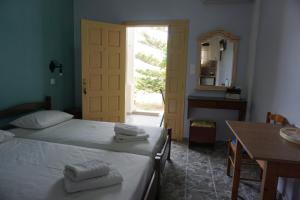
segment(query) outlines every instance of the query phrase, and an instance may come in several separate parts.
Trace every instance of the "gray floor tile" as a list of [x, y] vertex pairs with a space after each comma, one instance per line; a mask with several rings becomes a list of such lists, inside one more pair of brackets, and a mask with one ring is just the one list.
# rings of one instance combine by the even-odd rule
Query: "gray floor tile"
[[194, 162], [192, 163], [188, 163], [187, 166], [187, 170], [188, 172], [193, 174], [200, 175], [210, 173], [212, 172], [211, 167], [209, 162]]
[[[222, 193], [217, 193], [217, 199], [220, 200], [231, 200], [231, 192], [226, 192]], [[249, 199], [240, 195], [238, 196], [238, 200], [247, 200]]]
[[191, 189], [195, 189], [197, 190], [213, 192], [215, 191], [214, 186], [214, 185], [211, 174], [204, 174], [200, 175], [190, 174], [188, 172], [186, 179], [186, 187]]
[[[215, 199], [222, 200], [231, 199], [231, 177], [226, 176], [226, 153], [227, 149], [225, 143], [217, 143], [213, 148], [205, 146], [193, 147], [193, 149], [189, 149], [187, 144], [176, 143], [172, 143], [171, 162], [167, 163], [162, 181], [164, 186], [162, 190], [161, 197], [162, 200], [182, 200], [206, 200]], [[260, 183], [247, 181], [242, 181], [239, 190], [239, 200], [254, 200], [259, 198]], [[259, 171], [252, 167], [247, 167], [240, 172], [243, 175], [252, 177], [259, 176]]]
[[201, 191], [193, 189], [187, 189], [186, 199], [189, 200], [216, 200], [217, 198], [216, 193], [214, 192], [205, 191]]

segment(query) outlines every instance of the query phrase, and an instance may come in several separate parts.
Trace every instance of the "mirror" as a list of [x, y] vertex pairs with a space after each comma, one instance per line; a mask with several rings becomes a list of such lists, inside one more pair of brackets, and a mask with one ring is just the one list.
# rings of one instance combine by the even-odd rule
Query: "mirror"
[[206, 33], [200, 36], [198, 43], [199, 48], [198, 55], [199, 58], [198, 71], [197, 75], [199, 75], [197, 83], [197, 88], [201, 90], [226, 90], [226, 88], [234, 86], [235, 82], [237, 58], [237, 51], [239, 42], [239, 38], [231, 33], [227, 32], [223, 30], [217, 30], [217, 31]]

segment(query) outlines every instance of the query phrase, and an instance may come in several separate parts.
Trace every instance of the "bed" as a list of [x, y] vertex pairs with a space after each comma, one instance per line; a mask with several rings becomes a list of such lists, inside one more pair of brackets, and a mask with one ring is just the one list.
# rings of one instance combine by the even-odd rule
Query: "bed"
[[[18, 137], [58, 143], [67, 144], [100, 149], [144, 155], [149, 156], [153, 158], [159, 154], [162, 156], [161, 151], [164, 146], [167, 146], [167, 158], [170, 159], [171, 137], [171, 129], [167, 130], [157, 127], [148, 127], [146, 126], [142, 127], [150, 137], [145, 141], [122, 143], [117, 142], [113, 139], [114, 135], [114, 123], [108, 122], [103, 122], [87, 120], [72, 119], [51, 127], [39, 130], [26, 129], [9, 127], [11, 132], [13, 132]], [[46, 97], [44, 102], [29, 103], [13, 107], [0, 112], [0, 118], [18, 114], [22, 114], [35, 111], [41, 109], [51, 110], [51, 97]]]
[[[150, 165], [152, 169], [151, 177], [146, 189], [143, 194], [143, 199], [156, 199], [158, 194], [160, 193], [160, 188], [162, 187], [160, 179], [165, 167], [166, 161], [170, 159], [171, 141], [171, 130], [168, 130], [166, 136], [162, 140], [162, 144], [158, 145], [156, 149], [152, 149], [147, 151], [141, 151], [143, 155], [137, 155], [133, 154], [135, 149], [127, 145], [122, 147], [123, 149], [116, 150], [113, 149], [114, 145], [105, 144], [105, 143], [97, 147], [98, 144], [89, 145], [88, 141], [76, 141], [86, 145], [80, 144], [67, 145], [59, 144], [63, 142], [56, 143], [51, 137], [47, 139], [47, 133], [44, 139], [33, 138], [39, 133], [26, 130], [29, 132], [24, 133], [24, 130], [14, 129], [17, 135], [21, 134], [27, 134], [27, 136], [23, 136], [23, 138], [16, 139], [15, 141], [36, 141], [36, 143], [47, 143], [52, 140], [53, 145], [57, 145], [70, 146], [70, 148], [84, 148], [93, 149], [96, 151], [110, 150], [110, 152], [116, 155], [128, 155], [145, 157], [151, 160], [152, 164]], [[35, 102], [19, 105], [0, 111], [0, 119], [23, 115], [32, 112], [43, 109], [50, 110], [51, 108], [51, 97], [46, 97], [44, 101]], [[2, 166], [2, 160], [1, 162], [1, 166], [8, 171], [4, 172], [9, 174], [10, 172], [8, 168], [10, 164], [13, 165], [8, 157], [6, 156], [7, 160], [8, 160], [6, 164]], [[6, 125], [1, 127], [1, 129], [12, 129], [11, 125]], [[101, 122], [97, 122], [98, 123], [103, 126], [107, 126], [107, 123]], [[33, 166], [23, 166], [28, 170], [32, 169]], [[22, 166], [16, 166], [14, 167], [19, 168], [15, 170], [21, 170]], [[144, 148], [138, 145], [137, 149]], [[90, 121], [88, 122], [92, 124], [97, 123]], [[120, 166], [123, 166], [122, 162], [120, 162]], [[27, 175], [20, 174], [21, 177]], [[79, 121], [85, 123], [84, 120]], [[70, 121], [72, 124], [75, 121]], [[120, 151], [118, 152], [111, 152], [113, 151]], [[0, 158], [1, 160], [2, 156], [1, 154]], [[133, 164], [133, 162], [128, 164]], [[64, 143], [71, 144], [66, 142]], [[42, 166], [40, 170], [42, 170]], [[75, 199], [77, 198], [71, 197]]]
[[120, 152], [124, 152], [153, 157], [160, 151], [166, 138], [166, 134], [165, 130], [158, 127], [149, 127], [145, 126], [141, 127], [145, 130], [146, 133], [149, 133], [149, 137], [146, 141], [130, 142], [116, 142], [114, 138], [114, 123], [75, 119], [69, 120], [54, 126], [40, 130], [17, 128], [10, 129], [10, 132], [14, 133], [17, 137], [33, 139], [57, 143], [67, 144], [100, 149], [115, 151]]
[[[66, 200], [64, 199], [91, 200], [130, 200], [153, 199], [151, 195], [156, 189], [157, 171], [152, 170], [153, 161], [150, 157], [126, 153], [115, 152], [103, 150], [81, 147], [20, 138], [15, 138], [0, 144], [0, 199], [11, 200], [32, 200], [41, 199], [45, 200], [49, 199]], [[99, 159], [111, 163], [121, 174], [123, 178], [122, 184], [99, 189], [73, 193], [66, 193], [63, 184], [63, 169], [66, 164], [76, 163], [94, 159]]]

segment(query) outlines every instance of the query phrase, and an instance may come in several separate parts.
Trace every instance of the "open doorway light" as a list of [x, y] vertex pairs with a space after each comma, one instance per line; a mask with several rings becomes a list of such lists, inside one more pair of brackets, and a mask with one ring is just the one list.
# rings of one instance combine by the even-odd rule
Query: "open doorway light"
[[127, 52], [126, 85], [126, 112], [127, 114], [126, 121], [133, 124], [159, 126], [163, 116], [164, 109], [163, 94], [164, 96], [165, 87], [167, 55], [168, 27], [166, 26], [154, 26], [148, 27], [127, 27]]

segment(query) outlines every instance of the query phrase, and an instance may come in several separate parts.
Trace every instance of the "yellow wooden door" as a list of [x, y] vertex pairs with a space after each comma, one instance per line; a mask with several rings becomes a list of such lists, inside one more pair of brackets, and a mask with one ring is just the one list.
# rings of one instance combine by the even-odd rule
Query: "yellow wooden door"
[[188, 21], [177, 21], [169, 23], [168, 46], [167, 62], [166, 85], [166, 94], [165, 117], [165, 127], [172, 128], [172, 138], [179, 141], [183, 140], [184, 126], [184, 114], [185, 84], [186, 80], [187, 58], [188, 36]]
[[125, 118], [125, 49], [126, 31], [125, 26], [86, 20], [82, 20], [81, 25], [82, 76], [82, 93], [83, 119], [116, 122], [124, 122]]

